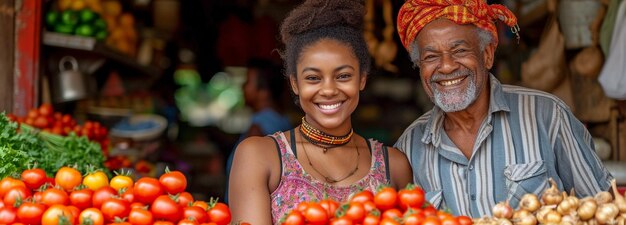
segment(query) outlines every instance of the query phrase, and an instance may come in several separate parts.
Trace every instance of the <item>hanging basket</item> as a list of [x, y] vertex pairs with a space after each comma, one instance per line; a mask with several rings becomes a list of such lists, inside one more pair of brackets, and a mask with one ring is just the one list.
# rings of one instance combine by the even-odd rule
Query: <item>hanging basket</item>
[[565, 39], [565, 45], [566, 49], [575, 49], [590, 46], [592, 43], [592, 35], [590, 27], [591, 24], [596, 17], [601, 4], [598, 0], [561, 0], [558, 5], [559, 21], [562, 32]]

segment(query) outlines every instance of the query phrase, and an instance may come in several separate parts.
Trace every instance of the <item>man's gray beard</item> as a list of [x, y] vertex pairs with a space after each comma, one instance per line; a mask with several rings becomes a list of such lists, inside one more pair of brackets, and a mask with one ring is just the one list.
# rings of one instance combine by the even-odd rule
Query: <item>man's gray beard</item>
[[[455, 112], [460, 111], [465, 109], [476, 100], [478, 93], [478, 89], [475, 80], [475, 74], [468, 70], [455, 72], [452, 76], [459, 73], [469, 73], [469, 76], [465, 79], [469, 79], [469, 83], [464, 91], [458, 89], [444, 92], [440, 92], [435, 86], [435, 83], [431, 82], [431, 87], [433, 91], [434, 97], [434, 103], [445, 112]], [[462, 101], [457, 101], [450, 103], [450, 99], [458, 99], [458, 95], [462, 97]], [[438, 77], [436, 75], [432, 77]], [[444, 76], [450, 76], [449, 74]]]

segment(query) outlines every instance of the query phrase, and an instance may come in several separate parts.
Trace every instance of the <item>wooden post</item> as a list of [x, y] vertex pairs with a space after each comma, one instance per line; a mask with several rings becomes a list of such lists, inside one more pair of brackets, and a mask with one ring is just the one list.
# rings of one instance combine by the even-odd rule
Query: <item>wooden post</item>
[[14, 87], [13, 82], [14, 56], [14, 17], [15, 13], [13, 0], [0, 1], [0, 74], [0, 111], [12, 112], [13, 104], [13, 91]]
[[41, 41], [40, 43], [42, 5], [44, 1], [34, 0], [15, 0], [15, 8], [17, 13], [15, 16], [15, 68], [14, 73], [13, 112], [17, 115], [21, 116], [26, 115], [28, 110], [36, 106], [37, 102], [39, 86], [39, 71], [40, 51]]

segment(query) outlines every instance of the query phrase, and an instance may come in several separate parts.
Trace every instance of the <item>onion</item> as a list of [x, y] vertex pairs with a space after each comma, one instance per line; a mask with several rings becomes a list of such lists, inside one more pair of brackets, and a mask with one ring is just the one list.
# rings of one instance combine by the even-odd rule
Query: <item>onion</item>
[[579, 222], [577, 218], [575, 216], [571, 215], [563, 215], [561, 219], [560, 225], [577, 225]]
[[563, 197], [560, 192], [555, 181], [551, 178], [549, 178], [549, 182], [551, 183], [551, 187], [544, 191], [541, 198], [544, 204], [547, 205], [556, 205], [560, 203], [562, 201]]
[[586, 198], [582, 200], [581, 201], [579, 208], [578, 206], [577, 213], [578, 215], [581, 220], [585, 221], [590, 219], [594, 217], [595, 214], [598, 207], [597, 203], [596, 203], [595, 199], [591, 198]]
[[483, 217], [479, 219], [474, 219], [473, 222], [474, 225], [498, 225], [496, 221], [489, 217], [483, 216], [485, 217]]
[[510, 220], [503, 218], [498, 218], [496, 221], [497, 225], [513, 225], [513, 224]]
[[606, 204], [601, 204], [598, 208], [595, 214], [595, 218], [598, 222], [600, 224], [608, 224], [606, 223], [613, 224], [615, 221], [615, 217], [619, 214], [619, 210], [617, 206], [613, 203], [604, 203]]
[[619, 216], [618, 216], [616, 220], [617, 225], [626, 225], [626, 216], [625, 218], [623, 214]]
[[515, 211], [513, 215], [513, 219], [519, 219], [523, 217], [529, 216], [533, 216], [531, 212], [527, 211], [528, 210], [520, 209], [522, 210]]
[[545, 223], [548, 224], [552, 223], [557, 224], [561, 223], [562, 215], [557, 212], [553, 210], [550, 210], [545, 216]]
[[516, 225], [536, 225], [537, 223], [537, 219], [532, 215], [527, 215], [522, 217], [514, 219], [513, 222]]
[[616, 182], [616, 181], [614, 178], [611, 182], [613, 193], [615, 199], [614, 200], [615, 205], [617, 206], [621, 214], [622, 213], [626, 213], [626, 199], [621, 195], [617, 189]]
[[594, 196], [594, 197], [597, 203], [597, 204], [601, 205], [613, 201], [613, 197], [612, 196], [609, 192], [605, 191], [603, 191], [598, 193]]
[[537, 196], [534, 194], [527, 193], [522, 196], [519, 206], [520, 209], [522, 209], [526, 210], [530, 212], [534, 212], [541, 207], [541, 204]]
[[567, 196], [564, 191], [563, 194], [564, 198], [561, 202], [557, 207], [557, 212], [558, 212], [563, 215], [567, 215], [572, 213], [577, 210], [577, 209], [579, 205], [579, 201], [577, 197], [573, 196]]
[[510, 219], [513, 215], [513, 211], [514, 211], [510, 206], [508, 200], [504, 202], [501, 202], [495, 205], [492, 210], [493, 214], [493, 216], [497, 218], [501, 218]]
[[544, 224], [548, 222], [547, 219], [547, 215], [552, 211], [554, 211], [552, 206], [543, 206], [543, 207], [539, 209], [536, 213], [536, 217], [537, 221], [541, 224]]

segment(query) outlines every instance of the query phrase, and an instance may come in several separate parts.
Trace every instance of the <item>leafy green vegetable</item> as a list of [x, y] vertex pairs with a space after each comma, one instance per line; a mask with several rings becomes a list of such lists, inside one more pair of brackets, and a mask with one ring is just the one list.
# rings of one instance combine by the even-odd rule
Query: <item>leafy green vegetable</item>
[[89, 141], [86, 137], [80, 137], [72, 133], [65, 137], [45, 132], [40, 132], [33, 128], [26, 125], [22, 125], [21, 132], [17, 132], [18, 124], [8, 120], [3, 112], [0, 116], [0, 179], [16, 173], [18, 174], [25, 169], [27, 165], [37, 161], [38, 167], [45, 170], [49, 176], [53, 176], [60, 167], [71, 165], [77, 165], [77, 169], [83, 173], [85, 173], [90, 165], [107, 172], [110, 177], [110, 172], [104, 166], [105, 157], [103, 155], [99, 144]]

